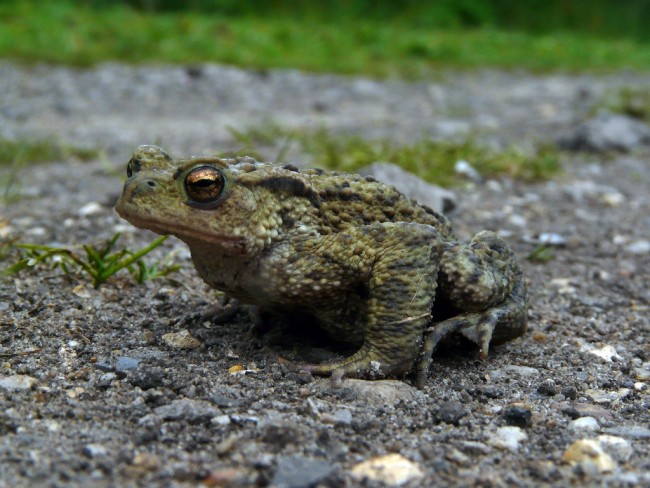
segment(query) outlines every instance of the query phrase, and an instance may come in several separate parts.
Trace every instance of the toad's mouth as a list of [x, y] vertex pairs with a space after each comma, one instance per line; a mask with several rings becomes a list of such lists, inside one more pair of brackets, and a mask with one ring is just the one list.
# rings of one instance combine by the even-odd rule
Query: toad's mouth
[[211, 244], [218, 248], [233, 254], [245, 254], [246, 250], [245, 242], [243, 238], [239, 237], [207, 233], [205, 229], [201, 229], [180, 223], [171, 223], [167, 221], [162, 221], [150, 216], [144, 217], [139, 215], [131, 214], [123, 208], [116, 207], [116, 210], [121, 217], [129, 222], [136, 227], [154, 232], [158, 234], [165, 235], [169, 234], [174, 236], [189, 244], [200, 242]]

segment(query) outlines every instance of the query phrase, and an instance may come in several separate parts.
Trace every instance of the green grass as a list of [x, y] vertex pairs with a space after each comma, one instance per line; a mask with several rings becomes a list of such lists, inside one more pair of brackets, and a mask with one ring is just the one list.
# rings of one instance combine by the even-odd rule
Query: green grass
[[309, 155], [316, 166], [350, 172], [355, 172], [361, 168], [378, 161], [394, 163], [428, 181], [444, 186], [452, 186], [461, 182], [463, 178], [455, 174], [454, 167], [459, 160], [467, 160], [483, 177], [508, 176], [527, 181], [536, 181], [548, 179], [560, 171], [559, 154], [553, 146], [539, 146], [532, 155], [513, 147], [499, 151], [485, 147], [473, 141], [457, 142], [423, 139], [409, 143], [399, 143], [389, 139], [371, 140], [356, 136], [334, 134], [324, 129], [308, 131], [292, 130], [271, 123], [241, 131], [231, 131], [241, 146], [231, 154], [249, 154], [258, 158], [262, 157], [257, 151], [262, 147], [275, 149], [273, 160], [281, 162], [291, 147], [296, 143], [300, 151]]
[[37, 2], [13, 0], [0, 3], [0, 57], [28, 62], [43, 61], [84, 66], [107, 60], [116, 60], [134, 63], [195, 63], [210, 61], [257, 68], [296, 68], [310, 71], [414, 78], [435, 74], [440, 67], [476, 68], [481, 67], [525, 68], [532, 70], [611, 70], [625, 68], [645, 71], [650, 68], [650, 46], [633, 40], [599, 40], [581, 35], [563, 34], [536, 35], [485, 28], [475, 29], [438, 29], [406, 20], [341, 19], [311, 18], [303, 21], [279, 16], [227, 16], [189, 10], [173, 13], [134, 10], [119, 4], [111, 4], [101, 8], [91, 8], [87, 4], [68, 1]]
[[[60, 268], [66, 275], [83, 273], [89, 277], [94, 288], [98, 287], [121, 270], [128, 270], [138, 283], [165, 276], [179, 269], [180, 266], [169, 263], [169, 256], [163, 261], [150, 264], [145, 263], [142, 258], [165, 241], [170, 236], [161, 236], [148, 245], [138, 251], [134, 251], [124, 248], [115, 251], [115, 246], [121, 234], [117, 233], [98, 247], [86, 244], [82, 246], [86, 256], [81, 255], [70, 248], [21, 243], [8, 243], [8, 249], [17, 249], [18, 257], [14, 263], [0, 273], [0, 277], [18, 273], [24, 270], [47, 264], [51, 268]], [[1, 258], [6, 259], [9, 252], [5, 250]]]
[[58, 161], [63, 161], [73, 159], [85, 161], [97, 158], [100, 155], [98, 149], [79, 147], [61, 143], [49, 138], [38, 138], [6, 139], [0, 137], [0, 166], [30, 163]]
[[597, 111], [603, 109], [613, 112], [626, 115], [646, 121], [650, 121], [650, 87], [628, 86], [606, 93], [602, 100], [597, 103], [594, 110]]

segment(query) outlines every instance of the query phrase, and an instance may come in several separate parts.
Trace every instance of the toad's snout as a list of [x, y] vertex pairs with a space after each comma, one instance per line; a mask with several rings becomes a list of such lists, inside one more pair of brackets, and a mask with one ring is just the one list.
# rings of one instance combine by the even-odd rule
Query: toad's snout
[[137, 175], [130, 178], [125, 182], [122, 196], [120, 201], [131, 202], [136, 198], [146, 196], [155, 192], [159, 185], [159, 183], [154, 178], [148, 177], [138, 177]]

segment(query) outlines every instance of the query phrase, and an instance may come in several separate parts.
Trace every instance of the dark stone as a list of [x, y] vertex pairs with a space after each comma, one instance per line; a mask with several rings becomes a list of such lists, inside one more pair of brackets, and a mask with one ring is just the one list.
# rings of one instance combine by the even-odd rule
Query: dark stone
[[532, 425], [532, 412], [527, 408], [522, 406], [514, 405], [510, 405], [505, 408], [503, 413], [503, 417], [507, 425], [515, 426], [524, 428]]
[[141, 389], [146, 390], [162, 386], [165, 374], [161, 369], [155, 368], [149, 368], [145, 369], [138, 369], [130, 373], [129, 378], [130, 383], [141, 388]]
[[461, 402], [455, 401], [449, 401], [441, 404], [434, 414], [434, 418], [439, 422], [443, 422], [449, 424], [458, 425], [461, 418], [465, 417], [468, 413]]
[[554, 396], [559, 392], [554, 380], [550, 379], [547, 379], [540, 384], [537, 389], [538, 393], [547, 396]]
[[565, 398], [572, 400], [576, 399], [578, 395], [577, 389], [576, 388], [572, 386], [568, 386], [561, 389], [561, 394], [565, 396]]
[[234, 407], [241, 406], [244, 402], [240, 400], [232, 398], [217, 394], [212, 395], [208, 398], [211, 402], [220, 407]]

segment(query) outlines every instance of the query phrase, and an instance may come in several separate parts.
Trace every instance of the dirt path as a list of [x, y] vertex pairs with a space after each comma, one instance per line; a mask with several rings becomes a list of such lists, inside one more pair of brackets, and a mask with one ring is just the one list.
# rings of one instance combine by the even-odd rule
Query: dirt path
[[[476, 360], [471, 350], [445, 350], [437, 354], [425, 390], [417, 391], [407, 382], [345, 381], [341, 389], [292, 369], [294, 364], [333, 356], [311, 338], [253, 333], [245, 313], [222, 325], [200, 319], [219, 300], [195, 275], [183, 244], [169, 240], [156, 256], [172, 251], [183, 269], [168, 278], [137, 285], [124, 275], [95, 290], [82, 280], [43, 270], [0, 281], [0, 486], [194, 486], [198, 485], [355, 486], [364, 475], [362, 461], [395, 452], [413, 463], [405, 475], [389, 457], [383, 479], [402, 473], [408, 486], [594, 485], [628, 486], [650, 484], [650, 191], [650, 168], [646, 150], [629, 154], [565, 156], [566, 173], [547, 183], [528, 185], [507, 180], [481, 182], [458, 192], [460, 207], [452, 222], [464, 239], [484, 228], [502, 231], [520, 256], [531, 291], [530, 334], [494, 350], [487, 361]], [[325, 125], [337, 130], [407, 139], [415, 136], [462, 137], [473, 131], [489, 143], [526, 143], [570, 133], [605, 89], [648, 81], [641, 76], [575, 77], [499, 73], [443, 74], [436, 82], [411, 84], [282, 72], [249, 72], [213, 66], [192, 69], [106, 65], [90, 72], [48, 67], [26, 69], [0, 64], [0, 136], [54, 136], [78, 145], [101, 146], [120, 173], [134, 145], [160, 140], [176, 154], [212, 151], [233, 143], [226, 126], [244, 127], [273, 120], [284, 125]], [[20, 174], [22, 198], [2, 208], [3, 234], [31, 242], [74, 244], [100, 241], [119, 231], [130, 248], [150, 242], [151, 235], [129, 227], [111, 209], [122, 182], [108, 171], [106, 162], [27, 166]], [[561, 242], [550, 261], [537, 263], [525, 260], [544, 233]], [[170, 334], [189, 330], [199, 343], [183, 350]], [[232, 374], [232, 366], [242, 366], [249, 372]]]

